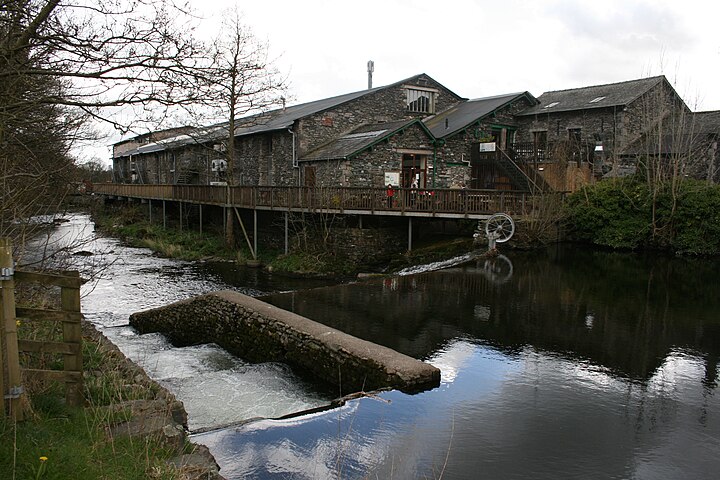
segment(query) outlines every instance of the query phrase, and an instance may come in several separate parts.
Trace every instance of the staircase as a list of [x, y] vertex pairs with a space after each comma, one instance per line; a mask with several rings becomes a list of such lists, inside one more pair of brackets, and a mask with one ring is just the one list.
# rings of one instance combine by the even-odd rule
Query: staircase
[[192, 168], [182, 167], [175, 175], [175, 184], [181, 184], [186, 185], [192, 183], [192, 179], [194, 175], [197, 175], [197, 170]]
[[505, 150], [498, 149], [498, 154], [496, 160], [499, 167], [505, 172], [512, 182], [518, 189], [531, 192], [545, 192], [553, 190], [542, 176], [535, 172], [526, 173], [508, 154]]

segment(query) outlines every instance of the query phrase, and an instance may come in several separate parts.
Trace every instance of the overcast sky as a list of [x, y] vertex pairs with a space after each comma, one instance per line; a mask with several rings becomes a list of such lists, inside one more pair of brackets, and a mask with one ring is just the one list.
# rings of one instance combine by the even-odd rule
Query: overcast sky
[[[269, 42], [280, 70], [288, 74], [295, 104], [364, 89], [367, 85], [367, 60], [375, 61], [374, 86], [384, 85], [424, 72], [463, 97], [474, 98], [527, 90], [537, 97], [547, 91], [629, 80], [664, 73], [692, 109], [699, 110], [720, 110], [720, 37], [718, 25], [720, 2], [712, 1], [572, 0], [455, 0], [451, 1], [393, 0], [353, 2], [333, 0], [273, 1], [212, 1], [214, 12], [236, 3], [255, 35]], [[214, 24], [213, 11], [206, 8], [210, 1], [191, 0], [198, 12], [208, 17], [203, 28]]]
[[198, 33], [209, 38], [216, 34], [222, 13], [236, 4], [246, 23], [257, 37], [268, 42], [277, 67], [289, 78], [292, 105], [365, 89], [367, 85], [367, 60], [375, 61], [374, 86], [386, 85], [424, 72], [462, 97], [475, 98], [527, 90], [537, 97], [546, 91], [616, 82], [665, 74], [692, 110], [720, 110], [720, 30], [717, 23], [720, 16], [720, 2], [708, 0], [597, 0], [593, 1], [575, 0], [460, 0], [446, 1], [406, 0], [367, 0], [363, 1], [319, 0], [286, 1], [266, 0], [189, 0], [200, 19]]

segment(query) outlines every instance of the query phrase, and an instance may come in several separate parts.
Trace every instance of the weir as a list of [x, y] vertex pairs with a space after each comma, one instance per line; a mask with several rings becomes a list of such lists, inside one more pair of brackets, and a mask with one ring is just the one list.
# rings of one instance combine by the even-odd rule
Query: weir
[[434, 388], [440, 384], [440, 370], [433, 366], [383, 346], [357, 338], [312, 320], [234, 291], [220, 291], [177, 302], [166, 306], [132, 314], [129, 323], [141, 333], [159, 332], [167, 335], [172, 342], [179, 346], [209, 343], [215, 343], [231, 353], [251, 362], [283, 362], [298, 370], [337, 387], [341, 396], [354, 392], [393, 388], [408, 392], [415, 392]]

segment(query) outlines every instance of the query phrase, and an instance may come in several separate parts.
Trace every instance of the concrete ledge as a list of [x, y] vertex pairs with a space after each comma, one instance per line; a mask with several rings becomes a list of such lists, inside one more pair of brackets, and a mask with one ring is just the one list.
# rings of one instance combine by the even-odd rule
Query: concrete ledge
[[133, 314], [129, 321], [140, 333], [159, 332], [166, 334], [175, 345], [191, 345], [205, 343], [215, 343], [232, 353], [252, 362], [276, 361], [286, 363], [292, 367], [338, 387], [341, 396], [352, 392], [374, 390], [389, 387], [411, 392], [437, 387], [440, 381], [440, 371], [436, 367], [390, 349], [352, 336], [317, 322], [234, 291], [220, 291], [174, 303], [167, 306]]

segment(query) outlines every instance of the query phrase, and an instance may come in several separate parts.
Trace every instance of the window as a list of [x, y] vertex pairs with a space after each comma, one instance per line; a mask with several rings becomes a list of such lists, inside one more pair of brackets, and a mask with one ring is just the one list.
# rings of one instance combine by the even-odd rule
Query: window
[[435, 113], [435, 92], [426, 90], [415, 89], [407, 88], [407, 108], [409, 112], [428, 113]]
[[558, 105], [560, 103], [558, 102], [552, 102], [541, 108], [548, 109], [546, 108], [551, 108]]
[[547, 131], [534, 131], [533, 134], [533, 158], [540, 162], [545, 161], [546, 157], [547, 147]]
[[569, 141], [576, 145], [580, 145], [581, 141], [581, 129], [579, 128], [571, 128], [569, 129], [568, 130], [568, 137]]
[[601, 96], [594, 98], [595, 99], [589, 101], [589, 103], [596, 103], [601, 101], [607, 97], [605, 96]]
[[536, 148], [545, 148], [547, 144], [547, 131], [536, 131], [532, 133], [533, 135], [533, 142]]

